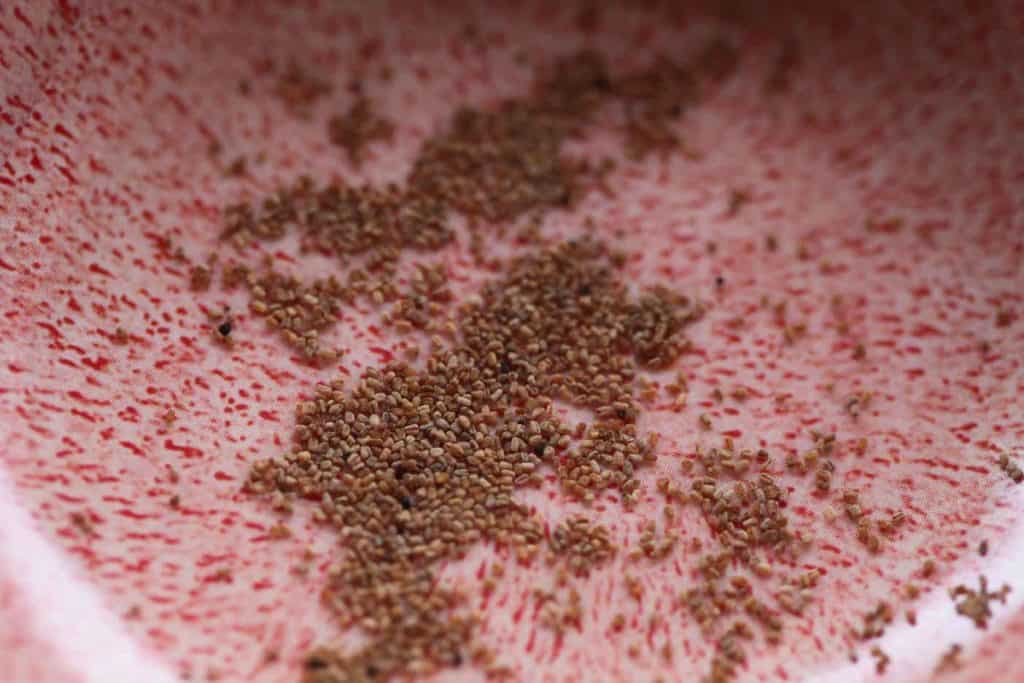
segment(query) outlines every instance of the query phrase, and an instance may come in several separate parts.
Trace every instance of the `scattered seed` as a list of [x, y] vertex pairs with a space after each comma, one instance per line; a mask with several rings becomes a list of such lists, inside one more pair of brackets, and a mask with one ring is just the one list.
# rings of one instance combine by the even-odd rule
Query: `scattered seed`
[[989, 619], [992, 617], [991, 603], [995, 601], [1005, 604], [1007, 595], [1011, 590], [1009, 586], [1005, 585], [996, 592], [989, 592], [986, 576], [982, 575], [979, 579], [979, 588], [975, 590], [961, 584], [951, 589], [950, 594], [956, 605], [957, 613], [971, 619], [979, 629], [987, 629]]
[[960, 644], [954, 642], [950, 647], [942, 656], [935, 668], [934, 673], [938, 675], [959, 671], [963, 665], [960, 657], [963, 649]]

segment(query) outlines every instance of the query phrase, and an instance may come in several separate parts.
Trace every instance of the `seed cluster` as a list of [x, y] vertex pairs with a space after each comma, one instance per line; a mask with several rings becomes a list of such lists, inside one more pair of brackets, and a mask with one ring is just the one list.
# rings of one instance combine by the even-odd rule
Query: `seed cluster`
[[[534, 556], [543, 537], [543, 525], [512, 498], [516, 487], [540, 485], [542, 467], [553, 467], [565, 491], [587, 501], [611, 487], [626, 501], [639, 488], [635, 470], [652, 457], [651, 442], [637, 436], [633, 381], [637, 364], [672, 359], [680, 330], [693, 319], [690, 301], [661, 291], [633, 299], [618, 279], [611, 252], [599, 243], [581, 240], [513, 261], [505, 278], [484, 288], [478, 300], [457, 310], [458, 342], [451, 348], [434, 351], [421, 372], [401, 363], [367, 371], [349, 394], [340, 383], [319, 388], [314, 399], [299, 404], [293, 452], [255, 464], [248, 481], [249, 490], [318, 501], [317, 517], [339, 529], [349, 552], [331, 573], [323, 601], [348, 623], [360, 626], [372, 643], [350, 657], [318, 651], [307, 663], [308, 681], [340, 681], [430, 670], [466, 662], [472, 621], [458, 610], [458, 596], [436, 589], [433, 565], [482, 540], [517, 548], [525, 560]], [[549, 542], [575, 572], [584, 573], [611, 558], [614, 551], [606, 529], [576, 518], [555, 530]], [[592, 410], [595, 417], [590, 430], [573, 447], [572, 430], [552, 416], [555, 398]]]
[[998, 464], [1001, 470], [1015, 483], [1020, 483], [1024, 478], [1024, 472], [1016, 463], [1012, 461], [1006, 453], [1001, 453], [998, 458]]
[[[729, 437], [718, 447], [697, 447], [693, 455], [681, 460], [682, 472], [690, 476], [698, 465], [704, 471], [690, 483], [689, 491], [666, 477], [658, 481], [658, 491], [666, 498], [666, 519], [674, 518], [673, 504], [698, 504], [718, 547], [698, 560], [697, 573], [702, 582], [681, 594], [678, 604], [698, 622], [706, 636], [715, 640], [716, 648], [704, 681], [711, 683], [732, 681], [745, 661], [745, 641], [753, 637], [750, 625], [759, 626], [765, 642], [773, 646], [781, 641], [784, 614], [801, 617], [812, 602], [822, 572], [813, 568], [798, 574], [780, 571], [772, 564], [776, 559], [788, 567], [811, 543], [801, 532], [792, 531], [786, 513], [788, 496], [772, 474], [774, 461], [767, 450], [740, 449]], [[787, 470], [802, 476], [814, 471], [814, 493], [821, 498], [831, 493], [838, 442], [835, 434], [810, 431], [814, 446], [803, 454], [789, 453], [783, 460]], [[877, 533], [892, 534], [907, 520], [901, 509], [888, 518], [872, 521], [861, 507], [858, 492], [844, 488], [838, 496], [848, 518], [857, 524], [859, 541], [875, 552], [881, 549]], [[852, 632], [853, 637], [863, 640], [878, 637], [893, 617], [892, 609], [884, 602], [866, 616], [864, 628]], [[686, 395], [689, 386], [681, 377], [666, 388], [670, 396]], [[767, 603], [754, 596], [754, 577], [773, 599]], [[922, 572], [925, 578], [935, 573], [934, 562], [928, 562]], [[828, 506], [822, 515], [830, 522], [837, 516]], [[693, 552], [699, 552], [704, 544], [695, 539], [690, 545]], [[853, 443], [854, 450], [862, 451], [867, 445], [861, 440]], [[711, 398], [724, 402], [726, 393], [718, 391]], [[883, 668], [888, 665], [887, 657], [874, 655]], [[917, 589], [908, 585], [908, 599], [916, 597]]]
[[[659, 560], [667, 557], [675, 550], [677, 539], [674, 534], [666, 533], [659, 538], [657, 531], [657, 524], [653, 521], [649, 521], [644, 524], [639, 541], [629, 554], [630, 559], [637, 560], [645, 557], [654, 560]], [[666, 510], [673, 510], [669, 506]]]
[[577, 515], [562, 523], [552, 532], [549, 544], [552, 551], [570, 571], [579, 576], [587, 576], [592, 569], [602, 566], [615, 556], [617, 549], [610, 538], [608, 529], [602, 525], [595, 524], [582, 515]]
[[576, 589], [569, 589], [568, 594], [567, 605], [560, 602], [556, 593], [549, 591], [537, 591], [534, 596], [541, 609], [539, 617], [540, 624], [554, 632], [556, 636], [562, 636], [566, 630], [570, 628], [581, 629], [583, 612], [581, 596]]
[[[716, 40], [689, 67], [660, 58], [648, 69], [614, 78], [601, 55], [586, 51], [555, 63], [524, 98], [506, 100], [489, 111], [461, 107], [439, 133], [425, 141], [404, 183], [379, 186], [318, 185], [306, 177], [254, 203], [227, 207], [222, 237], [240, 248], [297, 234], [302, 251], [334, 258], [347, 272], [307, 282], [264, 263], [260, 269], [236, 263], [223, 270], [224, 284], [248, 289], [251, 310], [310, 361], [329, 362], [339, 355], [319, 340], [356, 301], [390, 306], [383, 319], [399, 332], [426, 331], [436, 342], [421, 370], [399, 362], [365, 372], [354, 387], [331, 382], [298, 406], [293, 450], [253, 465], [246, 487], [271, 498], [274, 508], [287, 513], [298, 498], [315, 503], [314, 519], [338, 530], [345, 556], [330, 567], [321, 599], [344, 626], [359, 627], [370, 642], [353, 653], [318, 647], [305, 660], [305, 681], [320, 683], [382, 680], [474, 664], [495, 675], [505, 672], [493, 653], [473, 641], [476, 624], [460, 592], [439, 588], [436, 567], [482, 541], [511, 549], [521, 562], [531, 562], [545, 542], [559, 571], [558, 591], [536, 591], [541, 623], [561, 636], [567, 628], [580, 629], [584, 610], [579, 592], [567, 588], [570, 575], [584, 577], [616, 557], [609, 529], [578, 514], [546, 533], [544, 521], [514, 499], [517, 488], [544, 485], [543, 471], [553, 472], [564, 493], [586, 504], [603, 497], [630, 505], [639, 497], [638, 469], [653, 460], [658, 436], [640, 434], [636, 418], [657, 391], [639, 386], [638, 369], [665, 370], [687, 349], [680, 333], [702, 315], [702, 305], [662, 288], [634, 297], [620, 279], [624, 258], [596, 241], [571, 242], [501, 264], [505, 274], [455, 311], [445, 266], [417, 266], [406, 292], [395, 284], [403, 253], [437, 251], [455, 242], [450, 220], [457, 213], [469, 221], [471, 254], [485, 263], [482, 228], [530, 220], [520, 241], [535, 242], [544, 211], [571, 207], [591, 188], [611, 193], [604, 180], [611, 160], [595, 164], [563, 157], [562, 148], [612, 104], [622, 105], [625, 155], [633, 160], [683, 147], [673, 122], [736, 68], [736, 51]], [[737, 449], [729, 438], [722, 447], [700, 450], [682, 465], [686, 476], [699, 464], [704, 472], [687, 487], [666, 478], [658, 482], [669, 524], [682, 503], [698, 506], [717, 546], [696, 561], [700, 584], [680, 594], [678, 603], [716, 644], [706, 682], [733, 681], [759, 626], [768, 645], [780, 643], [785, 614], [801, 616], [812, 601], [819, 571], [783, 575], [770, 561], [800, 552], [805, 540], [788, 526], [785, 491], [774, 479], [767, 450]], [[346, 112], [329, 119], [327, 136], [358, 169], [370, 145], [391, 140], [396, 128], [359, 95]], [[812, 449], [784, 457], [787, 471], [812, 477], [816, 496], [833, 496], [835, 434], [815, 434]], [[837, 496], [861, 543], [874, 554], [906, 519], [901, 511], [875, 522], [863, 511], [857, 491], [843, 490]], [[304, 116], [332, 87], [291, 64], [275, 90], [289, 110]], [[983, 576], [978, 591], [959, 585], [951, 591], [958, 612], [986, 628], [993, 600], [1005, 602], [1008, 586], [991, 594]], [[677, 550], [677, 539], [648, 521], [629, 557], [663, 559]], [[894, 618], [890, 604], [881, 601], [852, 635], [863, 640], [878, 638]], [[787, 43], [766, 88], [783, 90], [800, 55]], [[590, 421], [570, 428], [555, 416], [559, 402], [590, 411]], [[783, 302], [774, 311], [789, 344], [806, 334], [806, 323], [787, 323]], [[666, 387], [676, 411], [685, 409], [689, 388], [682, 375]], [[870, 407], [871, 393], [849, 395], [842, 407], [853, 420]], [[190, 269], [191, 289], [208, 289], [215, 262]], [[733, 189], [726, 214], [734, 218], [751, 197], [747, 190]], [[232, 342], [232, 319], [225, 313], [213, 336], [226, 345]], [[638, 603], [644, 598], [644, 582], [627, 574], [624, 589]], [[1017, 483], [1024, 472], [1003, 453], [997, 464]], [[773, 581], [767, 603], [755, 596], [753, 578]], [[891, 660], [877, 645], [869, 650], [882, 674]], [[504, 571], [496, 565], [483, 590], [490, 591]], [[749, 390], [737, 386], [727, 397], [743, 403]], [[244, 157], [229, 166], [230, 175], [245, 175]], [[268, 535], [281, 540], [291, 533], [280, 523]], [[841, 333], [849, 332], [837, 300], [836, 313]], [[621, 613], [610, 624], [616, 633], [626, 626]], [[955, 667], [958, 647], [940, 665]], [[999, 312], [997, 325], [1011, 324], [1011, 314]], [[712, 397], [721, 404], [728, 395], [716, 387]], [[711, 419], [702, 413], [698, 425], [710, 431]]]
[[341, 300], [351, 299], [351, 295], [333, 277], [315, 281], [306, 287], [296, 279], [270, 270], [261, 276], [251, 273], [245, 279], [252, 297], [250, 308], [256, 313], [265, 317], [269, 326], [280, 331], [283, 338], [291, 345], [301, 350], [307, 358], [322, 361], [332, 360], [336, 355], [333, 351], [320, 347], [319, 333], [333, 325], [339, 312]]
[[[321, 303], [331, 310], [362, 292], [378, 305], [399, 298], [392, 283], [400, 253], [409, 250], [436, 250], [451, 243], [454, 235], [448, 225], [451, 212], [461, 212], [474, 221], [511, 221], [531, 211], [565, 205], [582, 191], [588, 169], [562, 159], [561, 146], [571, 131], [587, 122], [599, 103], [595, 81], [608, 82], [603, 61], [589, 53], [558, 62], [551, 78], [538, 84], [531, 98], [507, 101], [494, 112], [460, 109], [448, 130], [426, 142], [404, 187], [354, 187], [331, 185], [318, 190], [308, 177], [256, 203], [228, 206], [222, 236], [241, 248], [253, 241], [274, 241], [293, 231], [299, 231], [302, 249], [336, 257], [344, 264], [359, 256], [367, 257], [367, 265], [350, 273], [347, 288], [337, 288], [337, 298]], [[366, 143], [391, 136], [392, 127], [374, 115], [367, 101], [360, 98], [346, 115], [331, 119], [330, 136], [358, 165]], [[310, 358], [325, 359], [309, 331], [320, 332], [332, 323], [318, 318], [314, 326], [300, 325], [284, 338]], [[293, 69], [285, 80], [287, 99], [307, 106], [319, 90]], [[400, 306], [394, 318], [420, 328], [427, 327], [421, 292], [416, 292]], [[309, 287], [295, 279], [293, 291], [282, 293], [282, 301], [303, 300]], [[273, 316], [273, 305], [261, 299], [254, 289], [254, 313]], [[273, 318], [269, 324], [289, 332]]]
[[[591, 187], [609, 192], [603, 176], [612, 166], [564, 159], [561, 149], [613, 101], [621, 104], [627, 120], [625, 150], [631, 159], [680, 146], [671, 123], [735, 68], [736, 53], [717, 40], [688, 68], [661, 59], [647, 70], [613, 79], [601, 55], [587, 51], [553, 64], [527, 97], [505, 101], [492, 110], [459, 109], [441, 133], [425, 141], [404, 184], [384, 187], [330, 185], [320, 188], [307, 177], [253, 204], [228, 207], [222, 237], [240, 247], [297, 233], [302, 250], [336, 258], [349, 272], [308, 283], [265, 266], [228, 265], [224, 283], [248, 288], [252, 310], [311, 361], [331, 361], [337, 352], [321, 347], [320, 338], [356, 300], [393, 305], [383, 318], [398, 330], [437, 333], [452, 343], [447, 350], [436, 345], [420, 371], [399, 362], [366, 372], [350, 392], [339, 382], [318, 387], [314, 399], [300, 403], [292, 453], [253, 465], [246, 487], [270, 495], [275, 508], [287, 512], [297, 497], [315, 501], [315, 518], [338, 529], [345, 542], [345, 558], [333, 566], [321, 599], [345, 624], [359, 626], [371, 642], [353, 654], [320, 648], [306, 659], [306, 680], [322, 682], [377, 680], [473, 663], [497, 672], [493, 654], [471, 643], [474, 623], [455, 592], [438, 589], [434, 566], [482, 540], [512, 547], [527, 562], [544, 540], [543, 523], [512, 498], [517, 487], [541, 485], [543, 467], [553, 470], [564, 492], [586, 504], [606, 493], [628, 505], [638, 496], [637, 469], [653, 459], [657, 437], [638, 434], [637, 369], [666, 369], [687, 349], [680, 332], [703, 314], [701, 305], [664, 289], [632, 297], [617, 275], [625, 260], [594, 241], [573, 242], [510, 262], [502, 279], [484, 288], [476, 300], [449, 314], [452, 297], [444, 267], [419, 267], [404, 294], [394, 283], [403, 252], [437, 250], [454, 242], [448, 219], [460, 213], [471, 225], [471, 252], [484, 262], [480, 227], [531, 218], [535, 227], [543, 210], [571, 206]], [[791, 546], [782, 491], [768, 474], [725, 487], [714, 482], [719, 472], [738, 477], [769, 460], [763, 451], [734, 453], [731, 444], [705, 459], [708, 478], [695, 486], [692, 497], [671, 481], [663, 489], [670, 503], [698, 501], [716, 532], [721, 551], [701, 560], [702, 591], [689, 597], [695, 612], [729, 613], [741, 607], [777, 643], [782, 626], [775, 611], [754, 598], [744, 576], [724, 577], [735, 560], [763, 577], [772, 571], [754, 552], [781, 552]], [[610, 560], [617, 551], [606, 529], [578, 516], [557, 526], [547, 541], [564, 572], [584, 575]], [[395, 129], [360, 96], [346, 113], [330, 119], [328, 135], [358, 167], [368, 145], [391, 138]], [[278, 94], [292, 110], [304, 114], [330, 87], [292, 66], [278, 84]], [[748, 625], [738, 620], [720, 635], [712, 680], [725, 680], [746, 659], [740, 642], [753, 637]], [[557, 631], [578, 624], [582, 608], [574, 590], [567, 605], [549, 600], [547, 621]], [[656, 559], [672, 553], [675, 537], [658, 537], [651, 522], [632, 554]], [[572, 430], [553, 416], [556, 401], [589, 410], [593, 418]], [[776, 600], [792, 605], [810, 587], [786, 583]], [[639, 600], [644, 586], [632, 578], [626, 588]], [[678, 409], [685, 405], [685, 379], [676, 392]]]
[[389, 121], [377, 115], [368, 99], [360, 96], [345, 114], [332, 117], [328, 123], [328, 136], [331, 142], [344, 150], [350, 162], [358, 168], [363, 164], [366, 146], [378, 141], [385, 142], [391, 140], [394, 134], [394, 125]]
[[793, 536], [788, 527], [788, 519], [783, 513], [785, 494], [771, 475], [762, 472], [753, 481], [737, 481], [730, 484], [719, 484], [713, 477], [706, 477], [695, 480], [692, 486], [707, 521], [722, 546], [743, 564], [751, 564], [755, 557], [753, 550], [757, 548], [770, 548], [779, 553], [792, 542]]
[[991, 602], [996, 601], [1005, 604], [1007, 596], [1011, 589], [1009, 585], [1005, 585], [995, 592], [989, 592], [987, 579], [983, 574], [979, 579], [979, 588], [975, 590], [961, 584], [950, 590], [951, 597], [956, 603], [956, 609], [957, 613], [971, 619], [979, 629], [987, 628], [989, 620], [992, 616]]
[[617, 87], [626, 99], [626, 155], [633, 159], [641, 159], [656, 151], [666, 152], [679, 145], [680, 141], [673, 129], [672, 122], [680, 116], [683, 111], [698, 102], [699, 84], [693, 71], [662, 58], [649, 69], [625, 79]]
[[867, 640], [879, 638], [884, 634], [886, 626], [892, 624], [894, 617], [894, 613], [890, 604], [885, 601], [880, 601], [875, 608], [864, 615], [862, 628], [853, 634], [858, 638], [862, 640]]
[[[269, 326], [280, 331], [284, 340], [311, 360], [322, 361], [332, 360], [338, 353], [320, 347], [319, 334], [335, 325], [342, 307], [361, 299], [378, 305], [399, 299], [400, 295], [393, 279], [401, 250], [435, 250], [451, 242], [452, 234], [445, 222], [442, 205], [420, 197], [412, 197], [395, 188], [379, 191], [369, 188], [354, 189], [330, 186], [317, 191], [309, 179], [302, 179], [294, 185], [264, 200], [258, 208], [238, 204], [226, 210], [226, 227], [221, 236], [243, 246], [253, 239], [267, 241], [279, 239], [292, 230], [299, 230], [303, 250], [335, 257], [343, 262], [358, 257], [364, 257], [362, 267], [350, 269], [344, 283], [333, 277], [309, 283], [265, 268], [263, 274], [256, 274], [243, 264], [225, 271], [225, 284], [245, 283], [251, 295], [250, 310], [266, 319]], [[430, 282], [433, 290], [440, 289], [434, 277]]]
[[354, 256], [370, 253], [378, 255], [386, 264], [398, 256], [388, 252], [405, 249], [434, 250], [451, 243], [452, 235], [446, 225], [444, 206], [435, 200], [409, 193], [397, 187], [390, 186], [382, 190], [367, 186], [356, 188], [333, 185], [317, 190], [312, 180], [305, 176], [293, 185], [266, 198], [257, 206], [245, 204], [234, 205], [225, 209], [225, 228], [221, 235], [222, 239], [231, 239], [241, 247], [251, 240], [271, 241], [279, 239], [293, 229], [299, 230], [303, 249], [337, 257], [343, 261]]
[[[290, 62], [280, 75], [274, 88], [274, 92], [287, 108], [297, 115], [306, 116], [314, 103], [331, 92], [332, 88], [331, 84], [322, 78], [295, 62]], [[251, 86], [244, 81], [241, 85], [244, 94], [248, 92]]]
[[210, 286], [212, 279], [210, 269], [201, 265], [194, 265], [190, 271], [190, 288], [194, 291], [206, 291]]
[[[565, 142], [594, 120], [597, 113], [611, 101], [623, 102], [630, 119], [627, 147], [640, 149], [635, 155], [674, 144], [670, 123], [697, 98], [699, 80], [689, 70], [662, 59], [649, 69], [613, 81], [603, 56], [586, 51], [556, 62], [545, 76], [539, 79], [528, 97], [507, 100], [493, 110], [459, 109], [446, 129], [425, 142], [404, 185], [383, 188], [330, 185], [317, 191], [308, 177], [254, 204], [240, 204], [226, 208], [223, 236], [240, 248], [255, 240], [274, 241], [297, 229], [304, 249], [338, 257], [344, 263], [363, 255], [369, 263], [350, 274], [349, 289], [361, 288], [377, 306], [398, 298], [392, 283], [400, 253], [407, 250], [435, 250], [452, 243], [453, 234], [448, 224], [451, 213], [462, 213], [473, 225], [506, 223], [553, 208], [571, 206], [591, 187], [605, 188], [603, 178], [611, 165], [565, 159], [561, 151]], [[377, 115], [366, 98], [360, 96], [346, 113], [330, 119], [329, 139], [344, 149], [354, 164], [361, 164], [367, 144], [392, 138], [394, 126]], [[278, 84], [277, 93], [293, 110], [306, 111], [330, 87], [293, 64], [289, 66]], [[699, 60], [696, 73], [707, 72], [712, 80], [723, 77], [722, 60], [735, 62], [735, 55], [718, 41]], [[283, 337], [311, 360], [328, 360], [337, 353], [322, 350], [306, 329], [296, 329]], [[421, 328], [426, 325], [409, 319], [407, 302], [393, 319]], [[283, 298], [300, 299], [310, 286], [296, 281], [296, 290]], [[314, 329], [318, 334], [331, 325], [318, 321]], [[334, 309], [349, 296], [323, 305]], [[638, 144], [636, 130], [646, 131]], [[271, 319], [271, 325], [288, 331]]]
[[874, 644], [869, 651], [871, 655], [875, 660], [875, 669], [877, 674], [883, 675], [887, 669], [891, 661], [890, 656], [882, 650], [880, 646]]
[[418, 266], [410, 281], [409, 291], [399, 297], [384, 320], [393, 323], [398, 332], [403, 333], [414, 329], [434, 332], [443, 330], [443, 315], [446, 305], [452, 301], [453, 295], [448, 286], [448, 275], [446, 267], [442, 264], [431, 266]]
[[[742, 618], [743, 614], [761, 627], [766, 643], [780, 643], [783, 626], [779, 611], [800, 615], [811, 599], [811, 593], [818, 580], [817, 570], [811, 570], [797, 577], [782, 577], [774, 594], [775, 608], [754, 597], [752, 582], [741, 573], [727, 574], [737, 564], [766, 581], [774, 574], [768, 557], [799, 552], [802, 540], [789, 529], [789, 521], [785, 514], [786, 493], [764, 469], [747, 480], [747, 470], [756, 464], [764, 468], [771, 464], [767, 451], [736, 450], [730, 439], [722, 447], [698, 452], [697, 457], [704, 469], [704, 475], [693, 480], [688, 500], [698, 505], [719, 546], [718, 552], [705, 555], [697, 564], [702, 583], [680, 595], [680, 603], [694, 618], [709, 637], [717, 637], [717, 646], [704, 681], [708, 683], [725, 683], [734, 679], [738, 668], [746, 662], [744, 642], [754, 638], [753, 630]], [[669, 500], [680, 500], [682, 493], [670, 484], [659, 487]], [[737, 477], [732, 481], [722, 481], [723, 477]]]

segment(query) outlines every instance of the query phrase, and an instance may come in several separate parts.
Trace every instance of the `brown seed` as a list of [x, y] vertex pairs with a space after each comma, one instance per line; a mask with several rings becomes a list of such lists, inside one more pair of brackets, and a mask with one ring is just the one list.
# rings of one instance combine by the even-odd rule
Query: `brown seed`
[[960, 660], [960, 656], [962, 652], [962, 646], [955, 643], [945, 652], [936, 666], [934, 673], [938, 675], [960, 670], [963, 666]]

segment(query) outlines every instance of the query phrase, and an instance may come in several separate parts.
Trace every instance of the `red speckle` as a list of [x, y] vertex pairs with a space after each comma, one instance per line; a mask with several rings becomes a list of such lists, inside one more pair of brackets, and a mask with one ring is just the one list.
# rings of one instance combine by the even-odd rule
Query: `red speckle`
[[69, 24], [75, 23], [78, 19], [80, 15], [80, 10], [76, 7], [72, 5], [66, 0], [59, 0], [58, 4], [60, 13], [63, 20]]
[[533, 651], [535, 645], [536, 635], [536, 629], [531, 627], [530, 634], [527, 643], [524, 650], [528, 653]]
[[124, 448], [130, 451], [135, 455], [142, 457], [145, 457], [145, 452], [139, 447], [133, 443], [127, 440], [123, 440], [119, 442]]
[[203, 455], [203, 451], [197, 448], [189, 446], [179, 445], [175, 443], [170, 439], [166, 439], [164, 445], [168, 450], [177, 451], [182, 453], [183, 457], [191, 459], [194, 458], [201, 458]]
[[127, 508], [123, 509], [115, 510], [115, 514], [128, 518], [136, 520], [144, 520], [155, 516], [154, 515], [148, 514], [138, 513], [130, 509]]
[[15, 17], [24, 24], [31, 29], [34, 28], [32, 24], [24, 14], [18, 6], [15, 6], [13, 12]]
[[112, 361], [108, 358], [99, 356], [94, 360], [87, 358], [82, 358], [82, 363], [88, 367], [98, 371], [104, 370]]
[[202, 554], [196, 562], [196, 566], [202, 568], [231, 559], [231, 554]]
[[68, 494], [58, 491], [54, 495], [57, 499], [67, 503], [78, 504], [85, 502], [86, 499], [82, 497], [72, 496]]

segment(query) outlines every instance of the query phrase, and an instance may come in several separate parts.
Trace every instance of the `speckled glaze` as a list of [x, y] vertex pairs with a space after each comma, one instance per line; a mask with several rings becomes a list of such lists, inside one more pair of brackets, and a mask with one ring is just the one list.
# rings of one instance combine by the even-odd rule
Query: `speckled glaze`
[[[754, 646], [740, 681], [857, 681], [878, 679], [864, 645], [852, 664], [847, 631], [934, 556], [940, 569], [916, 607], [919, 625], [912, 630], [900, 615], [879, 644], [893, 659], [884, 680], [925, 681], [950, 643], [963, 643], [965, 668], [941, 681], [1024, 681], [1024, 663], [1015, 644], [1024, 634], [1023, 493], [994, 464], [999, 451], [1024, 455], [1024, 11], [1019, 2], [784, 4], [766, 16], [734, 2], [716, 10], [608, 9], [580, 28], [577, 7], [551, 3], [423, 3], [57, 2], [0, 3], [0, 558], [0, 671], [11, 681], [295, 680], [303, 652], [315, 643], [358, 638], [335, 630], [317, 597], [337, 541], [297, 510], [291, 540], [270, 541], [274, 513], [239, 490], [252, 461], [287, 448], [296, 400], [339, 368], [310, 369], [249, 315], [241, 293], [192, 293], [175, 247], [197, 262], [216, 247], [222, 206], [262, 195], [299, 174], [376, 182], [402, 179], [418, 147], [460, 103], [482, 104], [526, 91], [535, 65], [587, 45], [603, 50], [618, 71], [642, 65], [658, 52], [688, 59], [710, 36], [725, 35], [741, 49], [738, 73], [678, 123], [691, 155], [621, 163], [611, 177], [615, 197], [592, 194], [575, 211], [547, 215], [544, 238], [580, 234], [589, 215], [601, 236], [629, 250], [628, 276], [639, 285], [662, 283], [705, 297], [710, 314], [688, 332], [695, 349], [677, 364], [691, 382], [690, 404], [678, 414], [667, 400], [644, 413], [641, 426], [661, 433], [658, 463], [642, 473], [647, 492], [634, 513], [603, 500], [593, 510], [623, 547], [638, 537], [643, 519], [662, 516], [657, 477], [680, 478], [679, 457], [729, 435], [741, 446], [771, 450], [781, 471], [783, 454], [810, 448], [809, 428], [838, 433], [837, 484], [857, 487], [868, 512], [906, 511], [909, 519], [878, 557], [869, 556], [844, 518], [828, 523], [811, 478], [784, 477], [795, 527], [815, 540], [796, 570], [821, 569], [821, 587], [803, 618], [788, 616], [783, 647]], [[687, 544], [710, 533], [695, 509], [687, 507], [672, 526], [685, 542], [662, 564], [617, 562], [579, 585], [585, 609], [581, 630], [557, 639], [537, 625], [532, 589], [552, 583], [549, 568], [507, 563], [507, 575], [488, 598], [472, 585], [496, 558], [485, 546], [442, 570], [444, 583], [462, 582], [484, 617], [481, 639], [525, 681], [694, 681], [705, 671], [711, 647], [674, 599], [695, 582]], [[359, 172], [326, 140], [326, 119], [350, 103], [352, 78], [398, 126], [393, 144], [376, 146]], [[386, 361], [402, 342], [379, 328], [377, 311], [349, 309], [329, 338], [350, 350], [339, 370], [347, 375]], [[985, 633], [956, 615], [945, 589], [983, 573], [1016, 586]], [[330, 79], [336, 88], [303, 118], [272, 96], [276, 76], [291, 60]], [[472, 268], [463, 226], [458, 246], [416, 259], [448, 262], [461, 297], [494, 275]], [[621, 121], [610, 115], [568, 154], [621, 156]], [[523, 496], [552, 525], [582, 507], [564, 500], [554, 482]], [[287, 241], [266, 248], [282, 268], [324, 274], [332, 264], [305, 258]], [[234, 349], [214, 344], [205, 312], [229, 305], [236, 316]], [[786, 42], [800, 45], [786, 91], [766, 94], [765, 85]], [[788, 324], [806, 323], [806, 333], [789, 345], [772, 307], [786, 300]], [[848, 395], [872, 390], [873, 403], [854, 421], [843, 408]], [[627, 571], [644, 582], [643, 600], [629, 599], [621, 578]], [[308, 545], [318, 554], [306, 579], [291, 573]], [[711, 391], [747, 388], [747, 400], [714, 402]], [[244, 154], [248, 176], [227, 178], [223, 167]], [[841, 294], [849, 335], [840, 335], [832, 297]], [[734, 189], [751, 196], [734, 216], [727, 209]], [[609, 622], [619, 610], [628, 618], [625, 632], [614, 635]], [[479, 681], [481, 673], [467, 669], [439, 679]], [[713, 420], [710, 433], [697, 427], [702, 411]], [[984, 559], [975, 550], [983, 537], [992, 545]], [[497, 255], [518, 247], [495, 241]]]

